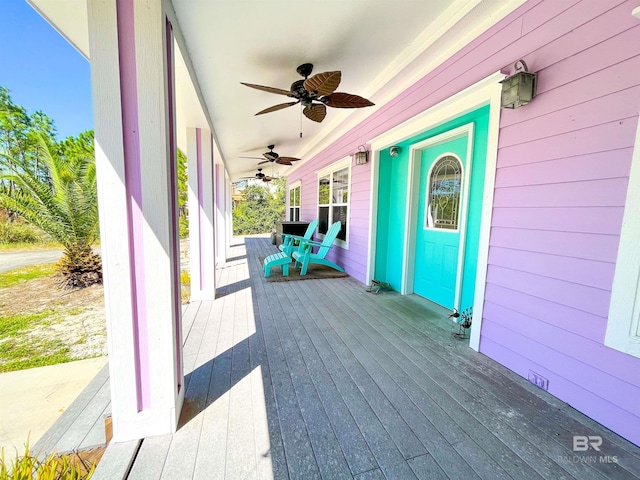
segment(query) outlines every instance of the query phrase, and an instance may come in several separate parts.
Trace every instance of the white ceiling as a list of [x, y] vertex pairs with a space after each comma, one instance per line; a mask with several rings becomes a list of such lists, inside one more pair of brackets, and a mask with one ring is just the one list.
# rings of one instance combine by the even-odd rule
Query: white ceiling
[[[368, 115], [392, 97], [396, 91], [407, 86], [436, 65], [439, 55], [449, 54], [462, 47], [469, 37], [487, 28], [525, 0], [172, 0], [182, 37], [179, 42], [185, 59], [190, 59], [191, 65], [185, 65], [179, 58], [176, 66], [178, 126], [203, 126], [208, 113], [224, 161], [232, 178], [253, 173], [259, 160], [239, 158], [243, 156], [261, 156], [268, 144], [274, 144], [279, 155], [298, 157], [307, 160], [327, 141]], [[342, 82], [337, 90], [363, 96], [374, 102], [377, 106], [354, 110], [329, 108], [325, 119], [320, 125], [302, 117], [299, 105], [256, 117], [255, 113], [269, 106], [290, 101], [287, 97], [251, 89], [239, 83], [246, 82], [288, 89], [291, 83], [301, 78], [295, 68], [306, 61], [315, 64], [314, 73], [333, 70], [342, 70]], [[29, 0], [75, 47], [89, 58], [85, 0]], [[192, 67], [197, 83], [195, 90], [188, 80], [187, 66]], [[205, 104], [205, 112], [199, 111], [196, 91], [198, 87]], [[182, 134], [178, 144], [185, 144]], [[301, 117], [303, 136], [300, 140]]]

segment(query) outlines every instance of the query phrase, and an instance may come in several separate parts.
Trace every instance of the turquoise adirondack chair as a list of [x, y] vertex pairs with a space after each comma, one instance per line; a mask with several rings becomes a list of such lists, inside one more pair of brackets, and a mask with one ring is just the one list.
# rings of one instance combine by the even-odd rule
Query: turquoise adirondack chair
[[[296, 267], [301, 266], [301, 270], [300, 275], [306, 275], [309, 264], [317, 264], [329, 266], [341, 272], [345, 272], [343, 268], [331, 261], [326, 259], [326, 255], [330, 251], [341, 228], [341, 222], [338, 221], [331, 225], [329, 229], [326, 233], [324, 239], [321, 243], [309, 240], [301, 240], [298, 249], [292, 252], [292, 256], [296, 263]], [[319, 247], [316, 253], [312, 253], [313, 247]]]
[[305, 232], [304, 236], [301, 236], [289, 234], [282, 234], [283, 239], [283, 243], [279, 245], [279, 249], [284, 253], [290, 257], [293, 252], [294, 248], [296, 248], [299, 241], [304, 240], [311, 240], [318, 224], [318, 220], [317, 219], [310, 222]]

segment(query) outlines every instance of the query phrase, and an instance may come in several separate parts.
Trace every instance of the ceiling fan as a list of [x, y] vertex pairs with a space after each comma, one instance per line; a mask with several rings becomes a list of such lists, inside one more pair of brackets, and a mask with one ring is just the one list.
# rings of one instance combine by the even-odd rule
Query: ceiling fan
[[297, 71], [305, 79], [296, 81], [292, 84], [289, 90], [241, 82], [243, 85], [260, 90], [290, 97], [297, 101], [275, 105], [256, 113], [259, 115], [272, 112], [292, 106], [300, 103], [304, 106], [303, 113], [307, 118], [318, 123], [323, 121], [326, 115], [326, 106], [337, 108], [360, 108], [375, 105], [361, 96], [346, 93], [334, 92], [341, 82], [341, 71], [334, 71], [319, 73], [309, 78], [314, 64], [306, 63], [298, 66]]
[[[299, 158], [289, 157], [284, 157], [273, 151], [276, 145], [268, 145], [269, 152], [263, 153], [263, 157], [266, 159], [258, 163], [258, 165], [269, 163], [276, 163], [282, 165], [292, 165], [292, 162], [299, 161]], [[239, 157], [242, 158], [260, 159], [260, 157]]]
[[263, 168], [259, 168], [258, 167], [257, 172], [254, 176], [248, 177], [241, 177], [241, 179], [256, 179], [261, 180], [264, 182], [269, 182], [273, 180], [273, 178], [268, 176], [262, 172]]

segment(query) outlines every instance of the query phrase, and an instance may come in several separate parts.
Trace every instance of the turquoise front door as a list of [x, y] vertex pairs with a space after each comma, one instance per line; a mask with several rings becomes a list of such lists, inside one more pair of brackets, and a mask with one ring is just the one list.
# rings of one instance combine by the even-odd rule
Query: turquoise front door
[[460, 136], [434, 143], [425, 147], [421, 152], [419, 171], [418, 207], [415, 229], [416, 234], [413, 288], [415, 293], [449, 309], [457, 308], [462, 280], [461, 251], [464, 247], [465, 218], [468, 187], [466, 183], [470, 177], [466, 171], [471, 165], [468, 152], [468, 132]]

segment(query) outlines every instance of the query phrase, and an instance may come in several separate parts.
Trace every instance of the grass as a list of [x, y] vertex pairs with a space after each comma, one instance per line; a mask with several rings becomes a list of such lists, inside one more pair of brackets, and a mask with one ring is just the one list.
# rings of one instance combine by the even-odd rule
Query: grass
[[70, 349], [64, 342], [58, 339], [49, 339], [36, 335], [28, 335], [29, 331], [41, 325], [45, 325], [61, 321], [63, 313], [67, 314], [70, 312], [62, 312], [58, 309], [31, 314], [22, 314], [0, 318], [0, 373], [68, 362], [73, 360], [68, 354]]
[[[67, 317], [82, 313], [85, 309], [81, 307], [67, 307], [56, 305], [50, 305], [35, 311], [18, 313], [10, 315], [0, 314], [0, 373], [67, 362], [75, 360], [69, 356], [70, 347], [59, 338], [49, 338], [43, 333], [43, 329], [61, 323]], [[55, 274], [55, 264], [45, 264], [25, 267], [0, 274], [0, 288], [7, 289], [26, 282]]]
[[55, 273], [55, 263], [36, 265], [21, 268], [2, 273], [0, 273], [0, 288], [7, 288], [26, 281], [51, 275]]
[[45, 312], [28, 315], [15, 315], [7, 317], [3, 317], [0, 321], [0, 338], [13, 337], [17, 336], [20, 332], [29, 328], [33, 324], [37, 323], [44, 318], [48, 317], [51, 313], [51, 311], [45, 311]]
[[13, 345], [4, 343], [0, 344], [0, 373], [22, 370], [33, 368], [70, 362], [75, 360], [68, 355], [69, 347], [60, 341], [53, 341], [49, 342], [39, 342], [35, 345], [30, 343], [30, 344]]

